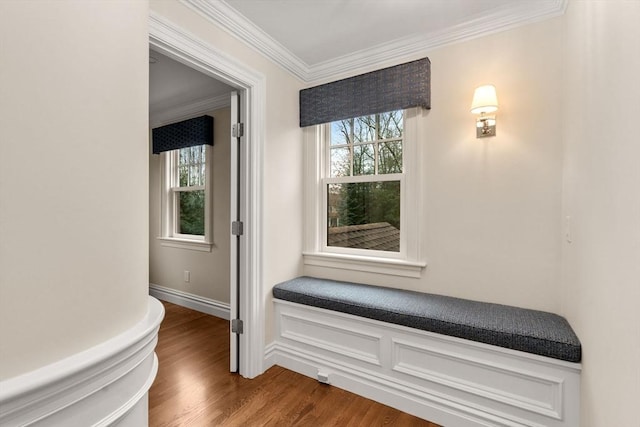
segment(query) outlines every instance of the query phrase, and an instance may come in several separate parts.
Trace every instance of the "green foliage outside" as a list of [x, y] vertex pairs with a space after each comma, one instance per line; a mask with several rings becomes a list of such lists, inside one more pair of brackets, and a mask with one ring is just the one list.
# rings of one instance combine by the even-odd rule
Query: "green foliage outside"
[[[179, 211], [178, 232], [181, 234], [196, 235], [205, 235], [205, 194], [204, 190], [196, 190], [194, 191], [180, 191], [178, 196], [179, 198]], [[201, 186], [205, 185], [205, 145], [197, 146], [180, 149], [179, 154], [179, 186], [184, 187]]]
[[205, 233], [204, 215], [205, 211], [205, 195], [203, 190], [198, 191], [180, 192], [179, 195], [179, 233], [191, 235], [204, 235]]
[[[403, 111], [392, 112], [339, 121], [332, 124], [332, 144], [348, 144], [349, 151], [339, 147], [332, 150], [332, 170], [336, 171], [335, 176], [357, 176], [375, 174], [382, 175], [394, 173], [402, 173], [402, 159]], [[341, 226], [386, 222], [400, 230], [400, 181], [378, 181], [370, 182], [329, 185], [329, 215], [334, 211], [338, 220], [333, 224]], [[345, 151], [352, 154], [344, 157]]]
[[384, 181], [382, 182], [376, 182], [341, 184], [341, 196], [337, 205], [340, 226], [365, 224], [386, 222], [400, 230], [400, 181]]

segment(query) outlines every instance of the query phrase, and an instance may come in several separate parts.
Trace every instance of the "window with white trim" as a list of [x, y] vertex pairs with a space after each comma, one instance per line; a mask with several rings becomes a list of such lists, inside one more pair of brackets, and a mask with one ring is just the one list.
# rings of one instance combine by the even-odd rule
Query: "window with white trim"
[[311, 127], [307, 131], [307, 184], [306, 219], [313, 227], [307, 227], [305, 238], [305, 264], [376, 272], [415, 277], [426, 264], [419, 259], [419, 231], [418, 222], [420, 202], [419, 169], [417, 165], [418, 109], [412, 108], [348, 119]]
[[326, 250], [334, 250], [340, 248], [399, 253], [402, 227], [401, 221], [402, 201], [401, 192], [404, 180], [403, 167], [403, 151], [404, 115], [402, 109], [385, 113], [365, 116], [333, 122], [327, 125], [325, 146], [327, 162], [323, 186], [326, 192]]
[[163, 176], [162, 219], [162, 236], [163, 244], [167, 245], [199, 250], [211, 250], [211, 203], [210, 190], [211, 186], [210, 173], [211, 158], [210, 145], [199, 145], [190, 147], [168, 151], [161, 153], [164, 172]]

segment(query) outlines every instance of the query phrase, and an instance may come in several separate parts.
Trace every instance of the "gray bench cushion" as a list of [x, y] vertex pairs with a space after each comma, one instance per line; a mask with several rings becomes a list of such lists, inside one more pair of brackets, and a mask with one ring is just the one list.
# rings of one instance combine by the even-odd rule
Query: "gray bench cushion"
[[572, 362], [579, 362], [581, 358], [581, 344], [568, 322], [562, 317], [552, 313], [411, 291], [306, 277], [301, 277], [276, 285], [273, 289], [273, 297], [280, 299], [428, 331]]

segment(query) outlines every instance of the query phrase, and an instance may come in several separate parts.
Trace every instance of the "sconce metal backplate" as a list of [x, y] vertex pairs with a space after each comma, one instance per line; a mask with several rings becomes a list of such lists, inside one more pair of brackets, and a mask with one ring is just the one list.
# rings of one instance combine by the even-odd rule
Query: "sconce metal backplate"
[[479, 138], [489, 137], [496, 136], [496, 120], [495, 116], [488, 116], [484, 115], [477, 119], [476, 126], [476, 137]]

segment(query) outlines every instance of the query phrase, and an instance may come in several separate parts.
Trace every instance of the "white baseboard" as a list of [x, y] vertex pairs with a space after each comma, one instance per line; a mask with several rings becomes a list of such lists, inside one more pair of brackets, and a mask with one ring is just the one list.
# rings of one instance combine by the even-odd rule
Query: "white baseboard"
[[155, 298], [211, 315], [230, 321], [230, 308], [229, 304], [221, 302], [189, 293], [169, 288], [154, 284], [149, 284], [149, 294]]
[[266, 371], [273, 366], [276, 365], [276, 351], [277, 347], [275, 342], [273, 342], [265, 347], [265, 352], [263, 364], [263, 370]]
[[61, 427], [70, 425], [103, 427], [117, 425], [121, 427], [138, 427], [148, 425], [148, 391], [155, 378], [158, 367], [158, 361], [154, 351], [160, 324], [164, 316], [164, 310], [160, 302], [149, 296], [148, 311], [144, 319], [125, 332], [96, 346], [52, 364], [13, 378], [0, 382], [0, 424], [4, 427], [40, 425]]

